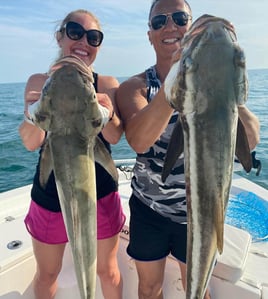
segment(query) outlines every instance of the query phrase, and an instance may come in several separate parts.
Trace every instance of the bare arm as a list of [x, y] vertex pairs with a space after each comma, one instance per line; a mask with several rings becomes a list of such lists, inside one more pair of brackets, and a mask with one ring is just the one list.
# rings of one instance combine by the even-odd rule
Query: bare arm
[[163, 85], [158, 93], [150, 103], [148, 104], [146, 96], [146, 85], [142, 74], [137, 76], [133, 77], [121, 84], [117, 92], [116, 99], [123, 122], [126, 136], [128, 142], [135, 152], [141, 153], [147, 150], [160, 136], [166, 127], [173, 112], [173, 110], [169, 105], [165, 99]]
[[[21, 138], [24, 145], [28, 150], [33, 151], [40, 147], [45, 137], [45, 132], [36, 126], [25, 121], [19, 126], [19, 133]], [[24, 111], [28, 111], [28, 106], [38, 100], [40, 96], [42, 88], [45, 82], [48, 77], [44, 74], [35, 74], [30, 77], [26, 85], [24, 97]]]
[[256, 115], [251, 112], [245, 105], [243, 105], [238, 107], [238, 110], [239, 116], [245, 128], [249, 143], [249, 146], [252, 151], [260, 141], [260, 124], [258, 119]]

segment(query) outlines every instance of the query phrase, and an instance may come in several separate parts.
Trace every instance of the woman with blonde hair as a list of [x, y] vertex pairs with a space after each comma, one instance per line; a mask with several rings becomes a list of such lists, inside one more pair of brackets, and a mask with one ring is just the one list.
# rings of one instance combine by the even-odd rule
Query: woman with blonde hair
[[[40, 168], [40, 162], [39, 158], [31, 192], [32, 199], [29, 210], [25, 220], [26, 227], [32, 236], [33, 248], [37, 264], [37, 268], [33, 283], [36, 299], [50, 299], [55, 298], [57, 287], [57, 278], [62, 266], [62, 262], [65, 246], [68, 241], [59, 202], [54, 174], [52, 170], [45, 189], [41, 187], [39, 180]], [[119, 242], [119, 233], [125, 221], [125, 216], [122, 210], [120, 197], [117, 188], [117, 184], [104, 168], [95, 162], [97, 195], [97, 273], [100, 279], [103, 294], [105, 299], [122, 299], [122, 280], [117, 261], [117, 254]], [[68, 14], [62, 22], [59, 29], [55, 34], [60, 50], [60, 58], [69, 55], [75, 55], [81, 59], [91, 68], [102, 43], [103, 37], [98, 19], [91, 13], [85, 10], [76, 10]], [[115, 92], [119, 84], [115, 77], [99, 75], [93, 71], [95, 87], [99, 104], [107, 108], [107, 122], [99, 136], [111, 153], [110, 144], [118, 143], [123, 131], [121, 121], [118, 116], [118, 111], [114, 100]], [[28, 80], [25, 91], [25, 119], [19, 129], [22, 140], [26, 148], [32, 151], [40, 148], [40, 157], [42, 153], [46, 132], [37, 127], [27, 118], [29, 105], [38, 100], [44, 83], [48, 78], [48, 74], [33, 74]]]

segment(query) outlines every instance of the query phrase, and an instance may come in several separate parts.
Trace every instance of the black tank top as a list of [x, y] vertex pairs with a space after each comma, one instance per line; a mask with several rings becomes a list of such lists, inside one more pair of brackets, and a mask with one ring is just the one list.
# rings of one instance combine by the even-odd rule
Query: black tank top
[[[55, 212], [60, 212], [61, 210], [53, 170], [50, 175], [45, 189], [42, 188], [39, 181], [40, 173], [40, 161], [43, 149], [42, 146], [39, 153], [39, 160], [36, 168], [36, 172], [33, 180], [33, 184], [32, 188], [31, 193], [32, 200], [42, 207], [48, 210]], [[110, 193], [118, 190], [118, 186], [109, 173], [99, 164], [95, 162], [97, 198], [97, 200], [109, 194]], [[101, 133], [99, 133], [99, 137], [103, 142], [110, 153], [111, 153], [111, 149], [110, 144], [106, 141]], [[97, 91], [98, 74], [93, 72], [95, 90]]]

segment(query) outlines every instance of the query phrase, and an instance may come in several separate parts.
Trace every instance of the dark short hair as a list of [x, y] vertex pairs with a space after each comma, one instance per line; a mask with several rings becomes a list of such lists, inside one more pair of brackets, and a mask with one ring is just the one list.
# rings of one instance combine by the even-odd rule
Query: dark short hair
[[[152, 11], [155, 6], [160, 0], [153, 0], [150, 8], [149, 15], [149, 19], [150, 21]], [[192, 11], [189, 3], [185, 0], [184, 0], [185, 4], [189, 10], [190, 14], [192, 14]]]

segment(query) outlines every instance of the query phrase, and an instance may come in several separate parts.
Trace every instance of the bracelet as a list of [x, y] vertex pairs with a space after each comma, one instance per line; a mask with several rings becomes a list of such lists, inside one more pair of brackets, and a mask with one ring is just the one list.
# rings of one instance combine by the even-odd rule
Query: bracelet
[[113, 109], [112, 115], [109, 120], [109, 122], [112, 121], [113, 118], [115, 113]]

